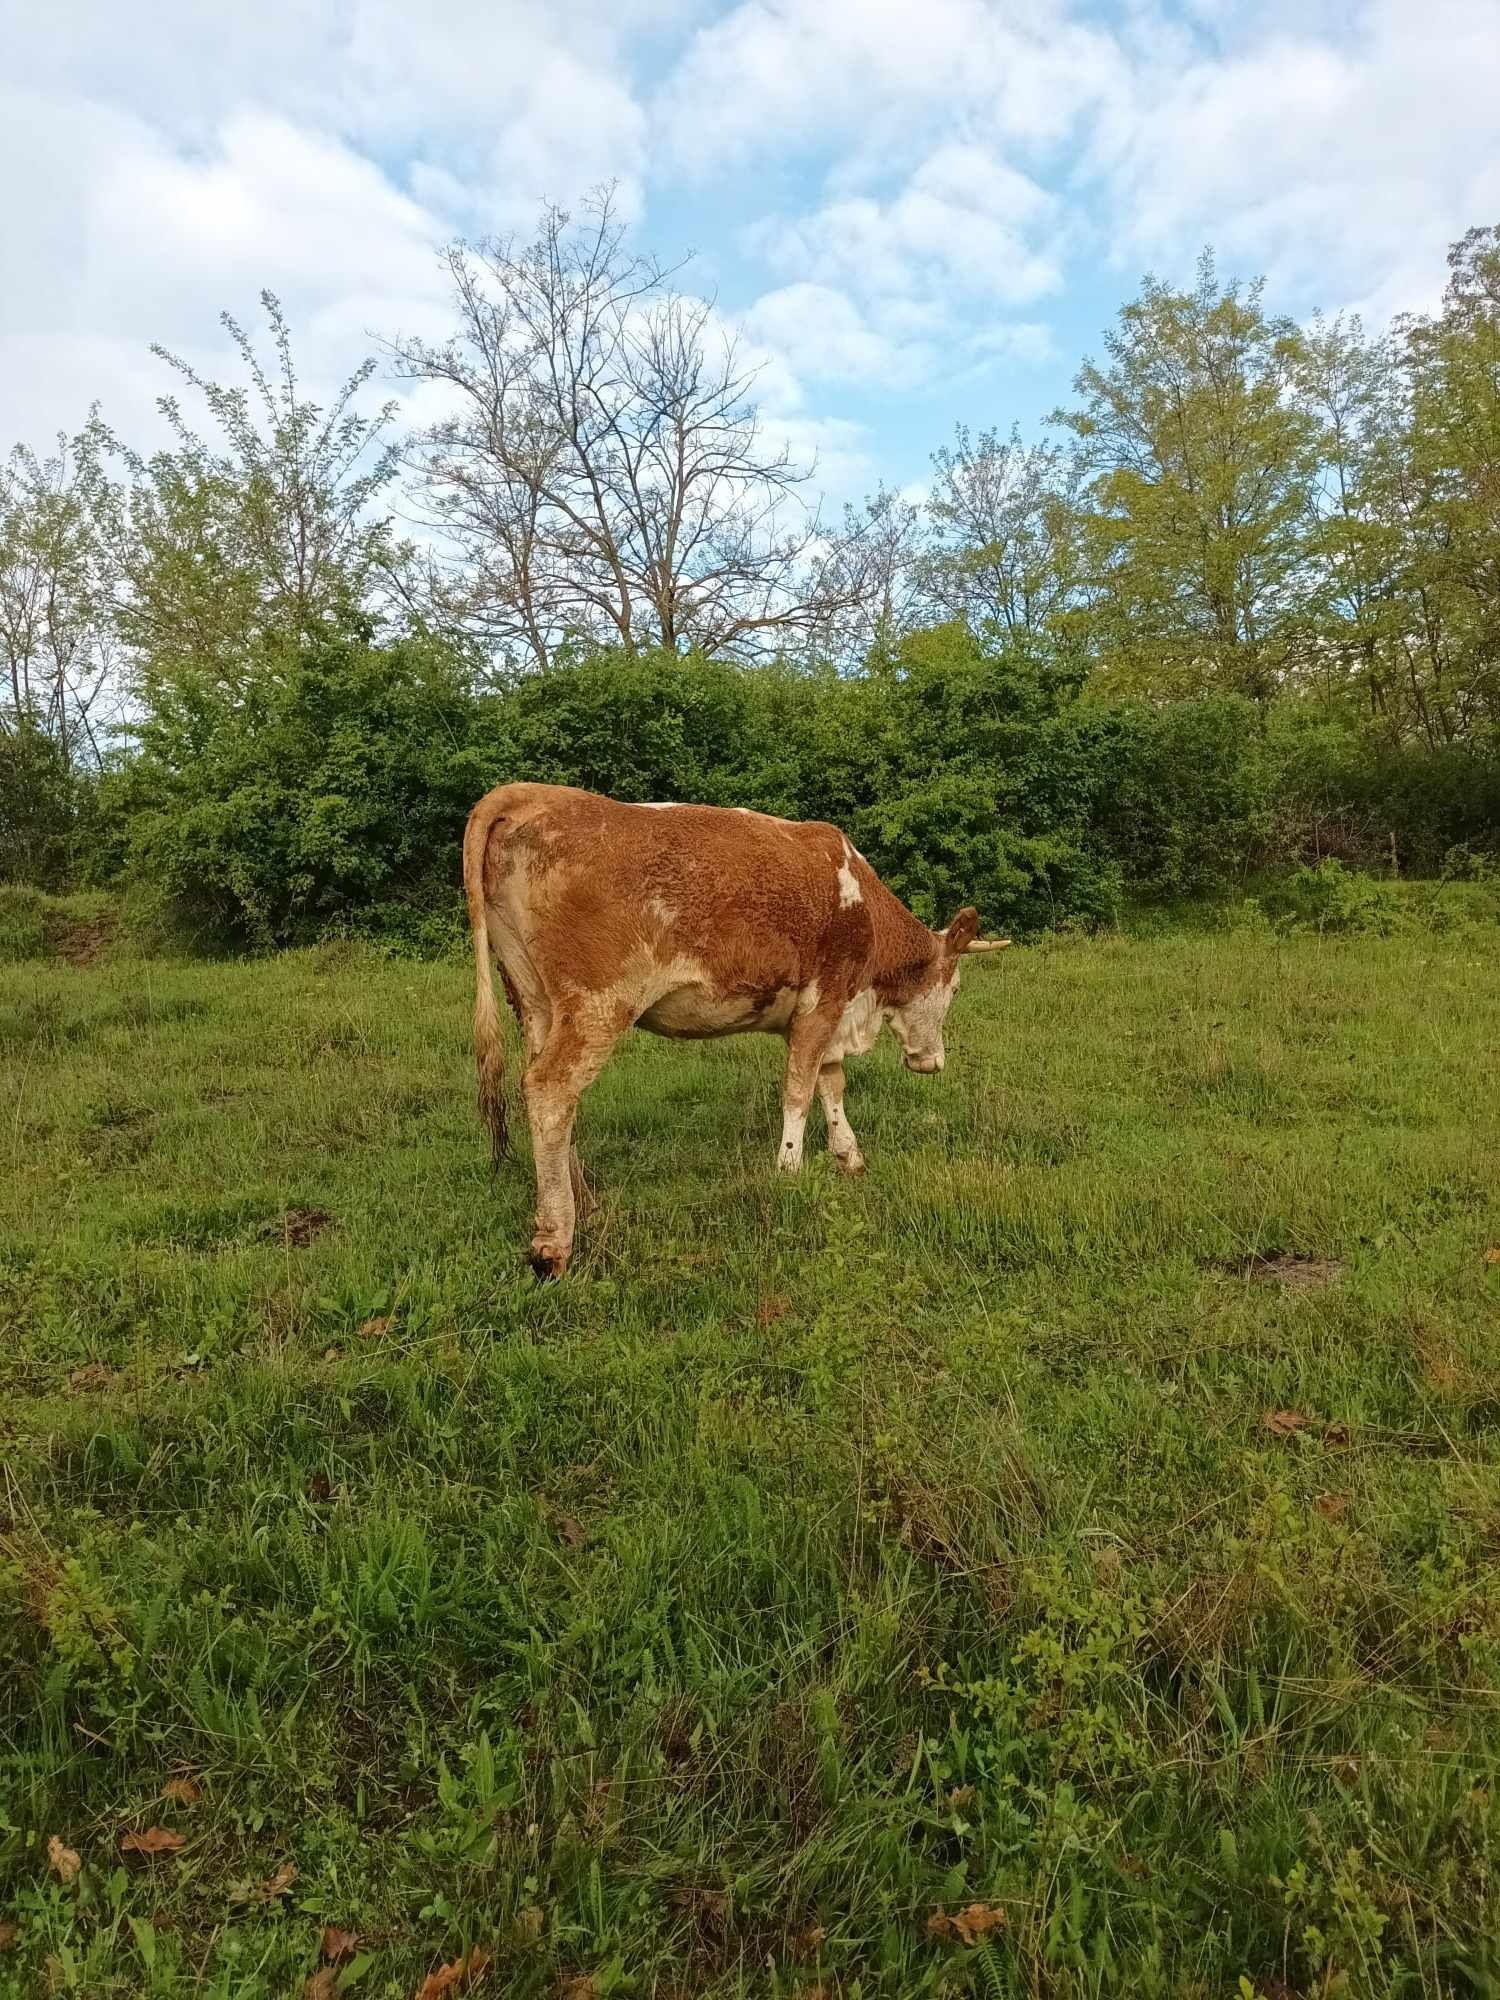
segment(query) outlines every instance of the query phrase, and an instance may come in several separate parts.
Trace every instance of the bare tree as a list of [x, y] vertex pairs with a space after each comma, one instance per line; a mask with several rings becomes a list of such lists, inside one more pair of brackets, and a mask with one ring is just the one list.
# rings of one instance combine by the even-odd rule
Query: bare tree
[[0, 469], [0, 735], [27, 729], [39, 730], [55, 747], [66, 767], [97, 764], [101, 756], [103, 710], [118, 692], [105, 539], [100, 532], [100, 505], [104, 496], [96, 459], [85, 441], [74, 447], [59, 437], [56, 454], [44, 459], [18, 446]]
[[674, 272], [630, 250], [607, 189], [592, 200], [580, 225], [549, 207], [531, 245], [492, 240], [447, 254], [460, 326], [447, 343], [399, 339], [391, 349], [400, 372], [445, 393], [452, 409], [420, 439], [415, 456], [438, 545], [432, 572], [435, 598], [457, 621], [497, 651], [543, 664], [571, 636], [633, 648], [653, 644], [749, 657], [819, 624], [831, 571], [817, 561], [819, 526], [800, 495], [811, 472], [765, 440], [752, 396], [755, 374], [718, 326], [713, 304], [677, 292]]
[[1008, 635], [1039, 634], [1077, 597], [1078, 575], [1074, 536], [1076, 484], [1065, 453], [1053, 445], [1024, 445], [1015, 429], [1006, 439], [993, 429], [974, 437], [960, 425], [953, 446], [933, 454], [934, 480], [927, 511], [934, 537], [926, 577], [931, 594], [948, 616], [965, 619], [976, 632], [988, 628]]
[[867, 660], [872, 653], [890, 653], [905, 634], [931, 617], [935, 608], [929, 585], [931, 539], [921, 507], [883, 485], [858, 509], [846, 507], [842, 533], [831, 539], [822, 555], [821, 583], [828, 614], [815, 636], [821, 654], [849, 666]]

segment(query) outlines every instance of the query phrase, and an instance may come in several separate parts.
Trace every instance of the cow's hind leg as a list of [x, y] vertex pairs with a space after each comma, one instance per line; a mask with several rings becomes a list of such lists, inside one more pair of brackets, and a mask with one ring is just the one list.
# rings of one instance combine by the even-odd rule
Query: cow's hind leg
[[865, 1164], [856, 1139], [843, 1110], [845, 1075], [841, 1059], [823, 1063], [818, 1073], [817, 1086], [825, 1117], [829, 1146], [838, 1164], [849, 1174], [863, 1173]]
[[[551, 1006], [541, 995], [529, 1006], [524, 1004], [508, 975], [501, 975], [524, 1036], [529, 1064], [536, 1062], [545, 1046], [551, 1019]], [[573, 1193], [576, 1217], [583, 1220], [597, 1205], [597, 1200], [583, 1172], [575, 1143], [569, 1147], [569, 1178]]]
[[560, 1277], [566, 1269], [572, 1253], [582, 1174], [578, 1167], [573, 1138], [579, 1098], [601, 1071], [624, 1025], [591, 1021], [585, 1027], [555, 1013], [544, 1045], [528, 1069], [524, 1084], [532, 1136], [538, 1195], [531, 1261], [539, 1277]]

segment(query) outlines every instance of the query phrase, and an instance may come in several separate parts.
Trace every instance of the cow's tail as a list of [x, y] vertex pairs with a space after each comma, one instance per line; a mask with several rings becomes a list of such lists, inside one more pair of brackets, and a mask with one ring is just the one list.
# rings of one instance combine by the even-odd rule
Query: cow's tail
[[508, 1122], [505, 1089], [505, 1054], [495, 994], [488, 931], [484, 877], [486, 854], [491, 833], [503, 810], [503, 799], [494, 790], [478, 802], [468, 818], [463, 845], [463, 876], [475, 959], [475, 998], [473, 1026], [479, 1113], [490, 1135], [492, 1166], [498, 1169], [508, 1150]]

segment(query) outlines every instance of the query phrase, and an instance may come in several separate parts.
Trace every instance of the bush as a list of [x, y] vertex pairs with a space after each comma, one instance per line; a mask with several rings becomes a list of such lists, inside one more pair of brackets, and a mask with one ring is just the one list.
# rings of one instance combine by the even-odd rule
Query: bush
[[1314, 866], [1302, 866], [1260, 898], [1260, 904], [1266, 916], [1285, 925], [1331, 934], [1386, 935], [1413, 927], [1415, 914], [1397, 883], [1377, 880], [1361, 872], [1349, 869], [1332, 857]]
[[411, 642], [381, 648], [347, 636], [271, 648], [240, 687], [186, 679], [155, 693], [137, 758], [108, 782], [101, 809], [124, 825], [128, 871], [159, 886], [189, 929], [253, 945], [295, 942], [337, 927], [359, 927], [395, 904], [421, 913], [451, 906], [458, 880], [459, 839], [468, 809], [493, 778], [494, 752], [482, 742], [481, 716], [456, 661], [438, 648]]
[[0, 882], [12, 880], [46, 890], [66, 886], [73, 869], [76, 825], [87, 782], [72, 768], [56, 740], [24, 719], [19, 726], [0, 733]]
[[1393, 827], [1403, 870], [1483, 873], [1500, 847], [1500, 772], [1478, 750], [1391, 749], [1290, 705], [1269, 715], [1237, 697], [1208, 697], [1159, 707], [1093, 700], [1074, 667], [1029, 644], [986, 641], [951, 623], [910, 634], [858, 676], [782, 665], [748, 668], [671, 653], [589, 653], [481, 693], [455, 656], [426, 641], [376, 646], [352, 632], [267, 648], [235, 682], [187, 671], [149, 689], [138, 754], [66, 804], [63, 846], [24, 828], [61, 824], [40, 777], [31, 778], [26, 811], [0, 820], [27, 869], [57, 870], [70, 842], [82, 879], [111, 880], [122, 871], [152, 891], [197, 936], [244, 946], [359, 933], [402, 955], [441, 952], [462, 935], [459, 842], [466, 811], [491, 783], [522, 778], [573, 784], [626, 800], [696, 800], [834, 822], [850, 832], [891, 887], [934, 924], [973, 902], [986, 925], [1019, 934], [1113, 922], [1126, 895], [1139, 904], [1221, 896], [1257, 870], [1288, 864], [1309, 869], [1269, 897], [1266, 916], [1332, 930], [1395, 924], [1411, 904], [1318, 870], [1323, 861], [1385, 865]]

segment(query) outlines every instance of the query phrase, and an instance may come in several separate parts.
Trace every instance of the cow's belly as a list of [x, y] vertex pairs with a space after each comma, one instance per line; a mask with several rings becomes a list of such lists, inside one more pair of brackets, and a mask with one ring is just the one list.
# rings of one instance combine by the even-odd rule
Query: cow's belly
[[701, 1039], [747, 1032], [784, 1030], [791, 1018], [798, 998], [795, 989], [787, 988], [723, 995], [706, 983], [686, 983], [660, 996], [636, 1020], [637, 1027], [668, 1038]]

